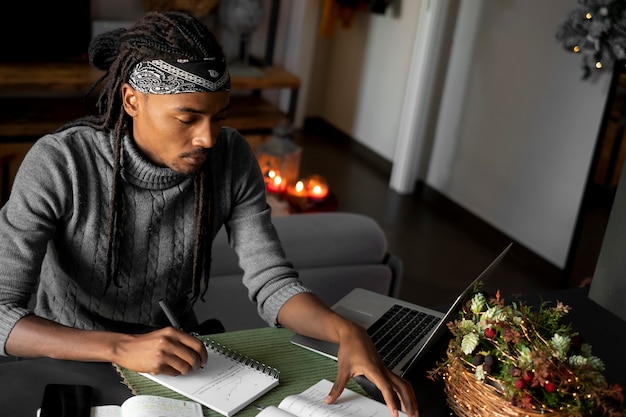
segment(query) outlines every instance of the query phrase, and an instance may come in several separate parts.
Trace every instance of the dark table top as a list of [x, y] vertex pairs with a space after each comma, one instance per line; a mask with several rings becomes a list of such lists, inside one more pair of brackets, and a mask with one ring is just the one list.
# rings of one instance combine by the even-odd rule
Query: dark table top
[[[133, 394], [122, 382], [120, 376], [110, 364], [102, 363], [84, 363], [46, 359], [32, 359], [7, 362], [0, 365], [0, 415], [15, 417], [34, 417], [40, 406], [45, 386], [51, 383], [85, 384], [93, 386], [93, 405], [120, 404]], [[561, 301], [573, 307], [569, 317], [575, 330], [579, 331], [592, 346], [595, 354], [603, 360], [606, 366], [605, 376], [609, 381], [619, 383], [626, 388], [626, 375], [623, 371], [623, 360], [620, 355], [622, 347], [626, 345], [626, 322], [601, 307], [587, 297], [587, 287], [567, 290], [528, 294], [523, 297], [526, 302], [536, 304], [545, 301]], [[443, 356], [449, 339], [444, 337], [428, 351], [425, 357], [414, 368], [407, 377], [414, 385], [422, 417], [450, 417], [450, 411], [447, 406], [442, 382], [428, 379], [427, 374]]]
[[27, 359], [3, 363], [0, 368], [0, 415], [15, 417], [35, 417], [37, 410], [41, 405], [44, 389], [47, 384], [85, 384], [93, 387], [93, 405], [120, 404], [132, 395], [129, 389], [121, 382], [121, 378], [111, 364], [105, 363], [85, 363], [42, 358], [40, 359]]

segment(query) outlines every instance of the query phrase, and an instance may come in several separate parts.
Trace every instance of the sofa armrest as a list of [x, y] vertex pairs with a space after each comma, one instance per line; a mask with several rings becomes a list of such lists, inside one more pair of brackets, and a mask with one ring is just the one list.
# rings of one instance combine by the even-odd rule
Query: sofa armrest
[[[298, 214], [272, 219], [288, 259], [292, 262], [304, 284], [313, 290], [327, 305], [331, 306], [354, 288], [363, 288], [392, 296], [398, 296], [403, 269], [401, 260], [388, 252], [386, 237], [382, 229], [375, 220], [364, 215], [342, 212]], [[241, 281], [242, 272], [237, 257], [229, 245], [226, 232], [222, 228], [213, 242], [211, 276], [205, 303], [199, 302], [194, 307], [200, 321], [215, 317], [220, 319], [228, 331], [257, 327], [264, 324], [256, 313], [256, 305], [247, 298], [247, 292]]]
[[[297, 214], [272, 219], [288, 259], [298, 269], [325, 266], [334, 266], [385, 262], [388, 255], [386, 238], [382, 229], [372, 218], [360, 214], [340, 212], [325, 213]], [[226, 232], [223, 227], [218, 233], [212, 245], [213, 262], [211, 271], [212, 275], [228, 275], [242, 272], [235, 254], [229, 246]]]

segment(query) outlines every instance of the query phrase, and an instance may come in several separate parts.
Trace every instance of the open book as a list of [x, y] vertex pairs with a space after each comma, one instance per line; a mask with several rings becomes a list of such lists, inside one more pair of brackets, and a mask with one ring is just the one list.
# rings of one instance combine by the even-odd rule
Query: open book
[[[323, 379], [306, 390], [299, 394], [287, 396], [281, 401], [278, 407], [272, 406], [265, 407], [256, 417], [326, 417], [330, 416], [337, 417], [389, 417], [389, 412], [386, 405], [368, 397], [363, 396], [351, 390], [346, 388], [334, 404], [325, 404], [324, 399], [329, 393], [333, 383], [325, 379]], [[399, 411], [399, 416], [406, 417], [405, 413]]]
[[[128, 398], [122, 405], [105, 405], [92, 407], [90, 411], [90, 417], [203, 417], [202, 407], [197, 402], [174, 399], [166, 397], [147, 395], [139, 395]], [[41, 414], [41, 410], [37, 410], [37, 416]]]
[[273, 368], [235, 352], [208, 338], [205, 342], [209, 360], [204, 368], [182, 375], [175, 376], [163, 375], [141, 374], [184, 396], [226, 416], [231, 416], [242, 409], [279, 384], [279, 371]]

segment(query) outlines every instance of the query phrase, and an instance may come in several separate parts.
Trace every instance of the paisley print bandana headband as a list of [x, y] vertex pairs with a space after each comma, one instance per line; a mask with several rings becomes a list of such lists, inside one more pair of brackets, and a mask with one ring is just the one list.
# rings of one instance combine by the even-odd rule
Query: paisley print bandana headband
[[212, 58], [206, 58], [202, 60], [192, 61], [182, 59], [176, 60], [156, 60], [141, 62], [135, 66], [129, 78], [129, 83], [134, 89], [147, 94], [172, 94], [198, 92], [230, 91], [230, 76], [224, 59]]

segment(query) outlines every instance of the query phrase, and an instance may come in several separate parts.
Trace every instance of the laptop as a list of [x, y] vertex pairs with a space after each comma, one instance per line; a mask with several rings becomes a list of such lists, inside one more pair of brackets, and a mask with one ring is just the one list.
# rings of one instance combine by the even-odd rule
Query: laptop
[[[511, 247], [511, 242], [458, 296], [445, 313], [401, 300], [396, 298], [359, 288], [354, 289], [335, 304], [332, 309], [342, 316], [362, 326], [367, 330], [383, 360], [390, 370], [400, 376], [404, 376], [418, 360], [448, 329], [446, 324], [456, 318], [461, 307], [472, 295], [476, 284], [485, 281], [500, 263]], [[323, 341], [296, 334], [289, 340], [294, 344], [336, 360], [338, 349], [336, 344]]]

